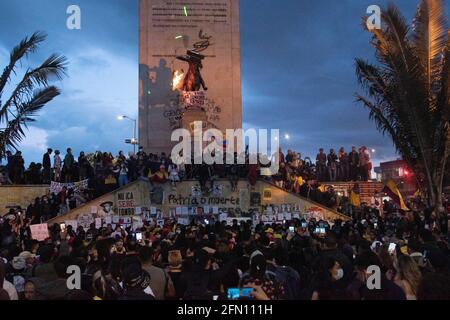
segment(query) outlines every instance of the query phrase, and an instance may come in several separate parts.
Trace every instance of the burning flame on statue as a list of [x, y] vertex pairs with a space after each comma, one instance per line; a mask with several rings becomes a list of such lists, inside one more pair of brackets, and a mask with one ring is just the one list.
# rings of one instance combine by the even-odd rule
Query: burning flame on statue
[[184, 74], [185, 75], [183, 71], [175, 70], [173, 73], [172, 87], [173, 91], [180, 89], [181, 89], [183, 82], [184, 78]]

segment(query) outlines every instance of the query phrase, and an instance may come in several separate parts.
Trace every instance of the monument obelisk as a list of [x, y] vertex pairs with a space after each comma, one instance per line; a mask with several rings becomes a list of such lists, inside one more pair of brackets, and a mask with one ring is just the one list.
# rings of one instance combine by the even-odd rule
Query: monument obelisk
[[228, 129], [242, 128], [242, 112], [240, 46], [239, 0], [192, 0], [188, 2], [161, 0], [140, 0], [139, 39], [139, 140], [145, 151], [156, 153], [164, 152], [169, 153], [174, 143], [170, 141], [173, 130], [187, 126], [195, 120], [204, 121], [204, 128], [216, 128], [224, 132]]

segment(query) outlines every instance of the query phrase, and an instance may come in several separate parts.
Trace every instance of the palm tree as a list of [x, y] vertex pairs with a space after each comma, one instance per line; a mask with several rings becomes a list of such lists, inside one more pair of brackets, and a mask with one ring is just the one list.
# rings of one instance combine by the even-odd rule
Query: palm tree
[[39, 67], [27, 69], [19, 83], [14, 88], [10, 88], [10, 94], [4, 101], [2, 98], [6, 91], [5, 89], [10, 82], [13, 75], [17, 75], [16, 70], [22, 59], [28, 57], [29, 53], [34, 53], [42, 42], [46, 40], [46, 34], [41, 32], [37, 32], [23, 40], [11, 51], [9, 63], [5, 68], [0, 77], [0, 125], [5, 128], [0, 129], [0, 158], [4, 157], [7, 150], [13, 149], [17, 150], [18, 145], [25, 136], [24, 128], [26, 128], [28, 123], [35, 121], [34, 117], [45, 105], [59, 95], [60, 91], [57, 87], [49, 85], [49, 81], [53, 79], [61, 80], [66, 74], [66, 58], [52, 53]]
[[382, 29], [372, 30], [373, 35], [371, 43], [375, 49], [377, 65], [356, 58], [356, 73], [360, 84], [366, 92], [365, 96], [357, 94], [357, 100], [370, 110], [370, 115], [381, 132], [390, 136], [397, 150], [413, 171], [421, 188], [427, 191], [429, 205], [435, 207], [437, 215], [443, 211], [442, 202], [443, 181], [450, 154], [450, 42], [449, 31], [442, 0], [421, 0], [411, 28], [394, 4], [390, 4], [387, 9], [382, 11]]

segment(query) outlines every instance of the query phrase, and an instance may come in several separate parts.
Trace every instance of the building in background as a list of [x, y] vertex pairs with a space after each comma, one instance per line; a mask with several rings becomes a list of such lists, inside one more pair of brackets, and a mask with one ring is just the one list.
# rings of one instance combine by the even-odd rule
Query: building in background
[[377, 181], [384, 183], [388, 180], [391, 179], [396, 183], [400, 191], [404, 197], [411, 196], [417, 191], [417, 186], [416, 179], [412, 171], [408, 167], [405, 161], [398, 159], [398, 160], [380, 163], [380, 166], [375, 168], [376, 178]]

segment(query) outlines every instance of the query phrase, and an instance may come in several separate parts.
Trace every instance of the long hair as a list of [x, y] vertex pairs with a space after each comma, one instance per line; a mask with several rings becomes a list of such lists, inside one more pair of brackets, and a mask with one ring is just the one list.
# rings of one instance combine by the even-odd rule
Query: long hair
[[406, 281], [410, 285], [412, 290], [415, 295], [417, 295], [417, 291], [422, 277], [419, 267], [415, 261], [411, 257], [404, 255], [398, 256], [398, 275], [400, 279]]

